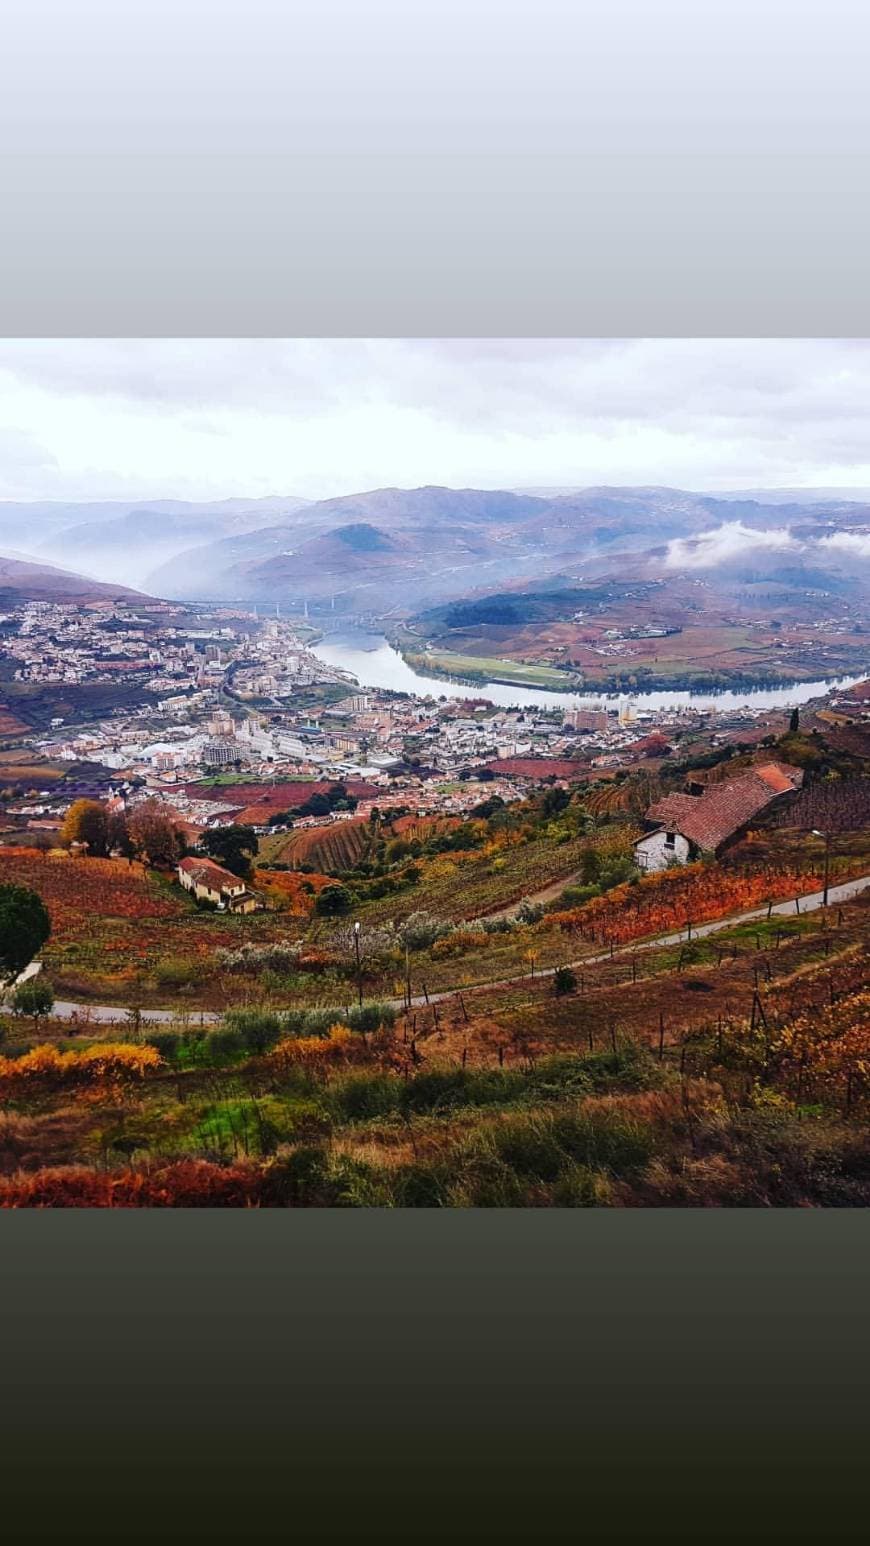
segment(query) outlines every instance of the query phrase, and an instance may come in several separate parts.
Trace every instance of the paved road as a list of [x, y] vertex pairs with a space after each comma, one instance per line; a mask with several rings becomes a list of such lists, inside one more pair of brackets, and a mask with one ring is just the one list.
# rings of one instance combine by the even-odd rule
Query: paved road
[[[58, 1000], [53, 1009], [53, 1017], [88, 1023], [122, 1023], [128, 1020], [127, 1010], [118, 1006], [98, 1006]], [[481, 982], [432, 994], [427, 998], [418, 994], [411, 999], [411, 1007], [423, 1007], [427, 1004], [440, 1003], [455, 997], [457, 990], [470, 995], [481, 990], [514, 986], [530, 980], [528, 973], [520, 976]], [[222, 1016], [213, 1012], [186, 1011], [180, 1007], [175, 1009], [143, 1009], [140, 1016], [142, 1023], [175, 1023], [186, 1014], [192, 1027], [217, 1023]], [[691, 939], [697, 939], [740, 924], [767, 917], [768, 909], [766, 904], [758, 908], [708, 923], [691, 926]], [[794, 898], [773, 905], [771, 915], [792, 916], [818, 910], [823, 904], [823, 892], [801, 895], [797, 904]], [[614, 958], [642, 950], [656, 949], [687, 942], [690, 931], [684, 930], [620, 947], [614, 951]], [[852, 899], [870, 886], [869, 875], [829, 887], [829, 905], [835, 905]], [[608, 951], [586, 956], [566, 964], [579, 969], [610, 960], [612, 955]], [[536, 978], [551, 978], [558, 968], [543, 968], [534, 974]], [[397, 1009], [405, 1007], [402, 999], [387, 1000]], [[345, 1004], [326, 1007], [345, 1008]]]
[[[580, 969], [642, 950], [657, 949], [686, 942], [710, 935], [715, 932], [769, 916], [766, 904], [761, 907], [704, 924], [692, 925], [691, 930], [687, 929], [615, 948], [612, 958], [609, 950], [566, 963], [569, 967]], [[817, 910], [823, 906], [823, 891], [801, 896], [773, 905], [771, 915], [793, 916]], [[835, 905], [851, 899], [870, 886], [870, 875], [829, 887], [829, 905]], [[464, 993], [516, 985], [530, 981], [527, 975], [495, 980], [488, 983], [478, 983], [459, 989]], [[455, 997], [457, 989], [429, 995], [428, 1003], [436, 1003]], [[559, 967], [541, 968], [534, 974], [536, 978], [552, 977]], [[422, 995], [412, 999], [412, 1007], [424, 1006], [427, 1001]], [[402, 1001], [395, 1001], [400, 1008]]]

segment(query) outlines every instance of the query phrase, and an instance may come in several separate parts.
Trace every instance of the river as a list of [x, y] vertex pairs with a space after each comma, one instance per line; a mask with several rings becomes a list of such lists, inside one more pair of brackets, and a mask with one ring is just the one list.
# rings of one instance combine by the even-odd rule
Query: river
[[694, 692], [661, 690], [625, 694], [577, 693], [520, 687], [494, 682], [464, 684], [415, 672], [383, 635], [351, 631], [329, 634], [311, 648], [321, 661], [354, 674], [362, 688], [379, 688], [410, 693], [420, 697], [482, 698], [501, 707], [531, 707], [568, 709], [577, 707], [616, 706], [630, 697], [638, 709], [663, 710], [685, 707], [734, 711], [744, 707], [760, 710], [796, 708], [836, 687], [844, 688], [865, 678], [858, 676], [791, 684], [785, 687]]

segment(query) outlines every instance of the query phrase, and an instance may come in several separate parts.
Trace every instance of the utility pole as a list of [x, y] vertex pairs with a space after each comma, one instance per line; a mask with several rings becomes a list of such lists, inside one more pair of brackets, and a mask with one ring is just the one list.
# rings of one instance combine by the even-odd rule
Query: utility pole
[[813, 835], [825, 838], [824, 860], [823, 893], [823, 907], [828, 908], [829, 896], [830, 855], [832, 834], [830, 829], [824, 833], [816, 829], [812, 829]]
[[353, 933], [358, 993], [358, 998], [359, 1008], [363, 1009], [363, 994], [360, 947], [360, 932], [361, 926], [359, 921], [355, 921]]

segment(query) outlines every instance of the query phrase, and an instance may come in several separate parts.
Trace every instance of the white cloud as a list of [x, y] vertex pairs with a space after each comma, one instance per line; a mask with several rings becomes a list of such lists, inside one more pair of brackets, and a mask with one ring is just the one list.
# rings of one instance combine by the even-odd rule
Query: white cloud
[[748, 527], [739, 521], [724, 524], [693, 539], [674, 539], [668, 545], [665, 562], [669, 568], [711, 568], [732, 560], [745, 557], [754, 552], [787, 550], [800, 551], [802, 546], [787, 528], [763, 530]]
[[842, 551], [846, 554], [870, 559], [870, 533], [851, 532], [838, 532], [820, 539], [820, 546]]
[[68, 340], [0, 341], [0, 435], [36, 454], [0, 459], [0, 499], [254, 495], [280, 493], [319, 497], [380, 486], [431, 483], [495, 487], [651, 483], [706, 490], [788, 486], [870, 486], [870, 344], [867, 340], [529, 339], [212, 339]]

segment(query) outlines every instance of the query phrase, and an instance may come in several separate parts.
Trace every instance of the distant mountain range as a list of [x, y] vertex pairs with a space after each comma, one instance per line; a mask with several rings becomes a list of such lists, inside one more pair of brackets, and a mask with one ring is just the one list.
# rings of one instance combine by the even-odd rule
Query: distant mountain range
[[[870, 557], [870, 507], [837, 499], [808, 502], [716, 497], [667, 488], [597, 488], [545, 498], [533, 494], [428, 487], [414, 490], [387, 489], [309, 504], [288, 520], [198, 546], [147, 575], [152, 592], [191, 599], [294, 604], [306, 602], [314, 612], [360, 613], [415, 610], [476, 592], [606, 572], [609, 565], [621, 573], [626, 562], [652, 576], [682, 568], [689, 572], [751, 559], [754, 574], [774, 574], [786, 553], [792, 564], [841, 579]], [[836, 546], [845, 537], [853, 546]]]
[[103, 581], [113, 580], [174, 599], [309, 606], [312, 615], [408, 614], [461, 597], [515, 587], [547, 588], [609, 573], [654, 579], [679, 574], [718, 574], [731, 585], [768, 584], [787, 569], [790, 587], [858, 594], [867, 590], [870, 567], [870, 498], [842, 490], [771, 490], [711, 495], [664, 487], [595, 487], [559, 493], [427, 487], [407, 490], [388, 488], [313, 502], [292, 496], [196, 503], [168, 500], [148, 504], [0, 504], [0, 548], [59, 562]]
[[27, 601], [57, 601], [65, 604], [82, 603], [94, 600], [112, 600], [121, 599], [135, 601], [140, 598], [140, 593], [123, 585], [111, 582], [99, 582], [51, 565], [35, 563], [29, 559], [0, 555], [0, 609], [13, 607]]
[[232, 498], [218, 501], [196, 503], [170, 499], [147, 502], [40, 503], [0, 502], [0, 551], [23, 549], [35, 559], [61, 563], [101, 580], [141, 585], [151, 571], [193, 546], [212, 543], [224, 537], [290, 519], [307, 504], [302, 498], [270, 496], [257, 499]]

